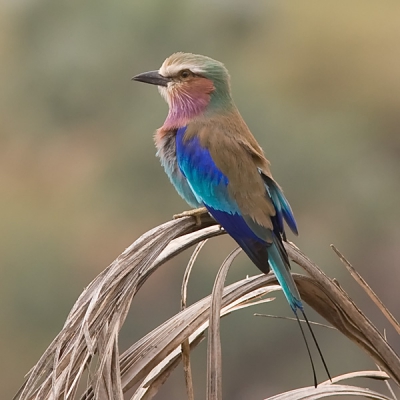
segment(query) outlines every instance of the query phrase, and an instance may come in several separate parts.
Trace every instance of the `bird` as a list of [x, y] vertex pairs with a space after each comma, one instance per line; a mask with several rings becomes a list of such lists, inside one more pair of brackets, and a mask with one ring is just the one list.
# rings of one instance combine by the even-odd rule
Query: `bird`
[[191, 53], [177, 52], [168, 57], [158, 70], [137, 74], [132, 80], [155, 85], [170, 108], [162, 127], [155, 132], [154, 139], [158, 156], [170, 180], [181, 197], [194, 209], [192, 215], [205, 209], [237, 243], [257, 267], [266, 275], [272, 269], [297, 320], [306, 344], [312, 367], [315, 388], [317, 384], [315, 369], [309, 347], [298, 316], [299, 312], [304, 316], [329, 378], [330, 374], [315, 336], [307, 319], [299, 292], [291, 273], [289, 258], [283, 243], [286, 239], [284, 221], [296, 236], [298, 231], [293, 212], [280, 186], [272, 177], [270, 163], [236, 107], [232, 97], [229, 73], [223, 63], [206, 56]]

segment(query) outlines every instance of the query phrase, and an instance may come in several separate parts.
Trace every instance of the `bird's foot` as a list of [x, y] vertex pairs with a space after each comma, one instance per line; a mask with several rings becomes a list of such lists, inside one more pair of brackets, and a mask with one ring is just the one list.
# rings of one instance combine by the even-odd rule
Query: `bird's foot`
[[190, 216], [195, 218], [196, 220], [196, 225], [200, 225], [201, 223], [201, 216], [208, 213], [206, 207], [201, 207], [199, 208], [190, 210], [177, 214], [173, 215], [173, 218], [176, 219], [185, 217]]

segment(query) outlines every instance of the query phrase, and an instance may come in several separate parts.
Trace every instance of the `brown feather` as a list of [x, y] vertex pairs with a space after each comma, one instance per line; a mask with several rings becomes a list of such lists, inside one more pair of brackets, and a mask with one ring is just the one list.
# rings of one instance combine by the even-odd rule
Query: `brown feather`
[[263, 151], [252, 134], [236, 108], [223, 114], [205, 116], [205, 118], [197, 119], [189, 124], [185, 134], [185, 141], [197, 135], [202, 146], [208, 149], [216, 165], [229, 180], [228, 187], [229, 192], [236, 201], [243, 215], [247, 216], [265, 228], [272, 229], [271, 216], [275, 216], [275, 209], [273, 203], [266, 194], [266, 189], [263, 181], [259, 173], [258, 168], [266, 175], [272, 178], [269, 161], [265, 157]]

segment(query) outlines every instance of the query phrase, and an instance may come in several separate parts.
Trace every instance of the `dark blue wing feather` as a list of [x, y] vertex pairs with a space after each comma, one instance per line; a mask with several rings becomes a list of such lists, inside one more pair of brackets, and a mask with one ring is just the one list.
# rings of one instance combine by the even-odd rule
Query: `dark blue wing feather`
[[236, 213], [232, 214], [222, 211], [216, 210], [206, 204], [206, 207], [210, 213], [214, 218], [240, 246], [245, 252], [254, 264], [264, 273], [268, 273], [270, 269], [268, 262], [268, 249], [269, 245], [263, 240], [258, 237], [252, 230], [241, 215]]
[[298, 235], [298, 230], [296, 222], [291, 208], [289, 204], [282, 191], [275, 181], [264, 174], [260, 170], [260, 173], [265, 183], [267, 190], [268, 194], [272, 201], [276, 210], [275, 222], [278, 229], [280, 233], [284, 233], [283, 218], [287, 224], [294, 234]]

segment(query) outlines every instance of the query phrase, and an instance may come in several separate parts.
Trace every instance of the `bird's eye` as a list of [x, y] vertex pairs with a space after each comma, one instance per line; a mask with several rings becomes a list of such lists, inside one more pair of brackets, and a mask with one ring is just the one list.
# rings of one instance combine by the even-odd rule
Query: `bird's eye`
[[181, 71], [180, 76], [181, 78], [186, 79], [190, 77], [192, 75], [191, 71], [186, 69], [186, 70]]

